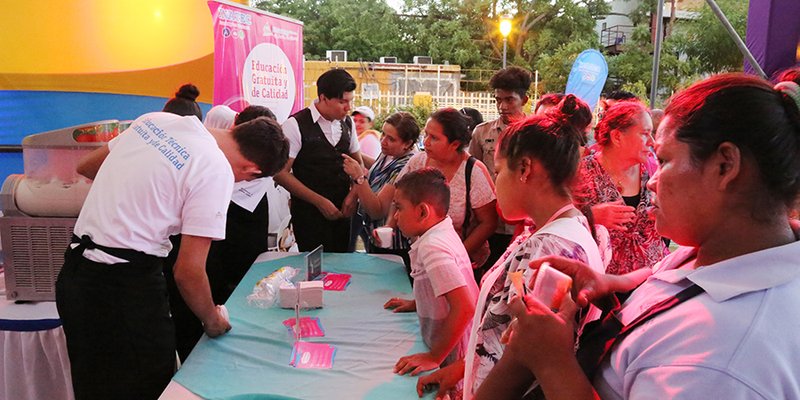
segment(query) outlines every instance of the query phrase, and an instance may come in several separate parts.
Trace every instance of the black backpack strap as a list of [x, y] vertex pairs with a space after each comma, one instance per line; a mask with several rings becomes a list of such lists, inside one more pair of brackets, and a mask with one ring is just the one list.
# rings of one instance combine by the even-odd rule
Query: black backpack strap
[[471, 176], [474, 165], [477, 160], [474, 156], [470, 156], [467, 161], [465, 168], [465, 178], [466, 196], [465, 215], [461, 231], [462, 240], [467, 237], [467, 232], [472, 213], [471, 202]]
[[625, 338], [629, 333], [651, 319], [704, 292], [703, 288], [695, 283], [675, 295], [671, 296], [652, 306], [626, 325], [623, 325], [618, 317], [619, 305], [606, 314], [599, 320], [593, 321], [587, 324], [579, 339], [579, 347], [576, 353], [578, 361], [589, 380], [593, 380], [595, 375], [604, 359], [608, 356], [615, 345]]

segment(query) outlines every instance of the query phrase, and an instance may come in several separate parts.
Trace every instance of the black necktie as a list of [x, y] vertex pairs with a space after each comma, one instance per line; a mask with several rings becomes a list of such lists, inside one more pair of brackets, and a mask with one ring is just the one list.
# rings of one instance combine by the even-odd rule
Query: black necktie
[[592, 381], [597, 370], [601, 363], [616, 343], [641, 324], [685, 301], [705, 291], [696, 284], [692, 285], [678, 293], [652, 306], [628, 325], [623, 325], [617, 317], [620, 307], [619, 302], [613, 309], [598, 320], [587, 324], [579, 340], [579, 347], [576, 353], [577, 359], [588, 379]]

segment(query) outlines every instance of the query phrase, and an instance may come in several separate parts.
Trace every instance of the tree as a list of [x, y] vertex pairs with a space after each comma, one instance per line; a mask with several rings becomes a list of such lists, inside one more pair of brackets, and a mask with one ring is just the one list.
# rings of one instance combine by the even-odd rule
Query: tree
[[[705, 75], [727, 71], [742, 70], [742, 56], [735, 44], [717, 18], [706, 4], [701, 5], [697, 19], [676, 21], [671, 35], [667, 36], [664, 40], [660, 57], [658, 100], [666, 99], [674, 92]], [[647, 97], [650, 92], [653, 56], [653, 48], [649, 15], [655, 12], [656, 0], [642, 0], [639, 6], [629, 16], [637, 25], [630, 40], [626, 42], [620, 54], [607, 57], [609, 65], [609, 79], [606, 85], [606, 90], [621, 88]], [[718, 4], [737, 31], [743, 36], [746, 28], [748, 1], [734, 0], [717, 0]]]
[[[696, 19], [682, 22], [676, 28], [675, 32], [666, 40], [674, 46], [674, 50], [692, 60], [695, 74], [716, 73], [726, 71], [738, 71], [743, 69], [743, 57], [735, 43], [709, 6], [704, 4], [699, 10], [700, 16]], [[745, 38], [749, 0], [717, 0], [717, 3], [741, 38]]]
[[553, 0], [549, 1], [511, 0], [493, 0], [485, 13], [485, 36], [492, 48], [493, 67], [499, 67], [502, 55], [502, 39], [497, 27], [499, 18], [506, 14], [511, 14], [513, 29], [508, 38], [509, 48], [508, 56], [512, 64], [538, 68], [537, 63], [542, 56], [553, 56], [564, 47], [575, 47], [569, 43], [579, 42], [593, 49], [599, 40], [594, 30], [596, 18], [608, 13], [610, 6], [603, 0]]
[[429, 55], [437, 62], [448, 62], [458, 64], [465, 68], [472, 68], [486, 66], [485, 61], [489, 53], [484, 36], [486, 24], [485, 15], [488, 11], [489, 2], [481, 0], [460, 1], [456, 0], [406, 0], [403, 10], [402, 21], [403, 40], [410, 57], [414, 55]]
[[[580, 53], [587, 49], [599, 47], [599, 39], [595, 31], [595, 19], [609, 12], [609, 5], [603, 0], [572, 0], [532, 1], [516, 0], [500, 4], [499, 9], [510, 8], [516, 10], [513, 19], [514, 29], [509, 38], [511, 63], [539, 70], [543, 79], [541, 83], [542, 91], [563, 91], [573, 62]], [[496, 26], [490, 31], [499, 38]]]
[[297, 19], [304, 22], [304, 52], [307, 59], [323, 59], [326, 50], [347, 50], [349, 59], [377, 60], [381, 56], [395, 55], [403, 51], [402, 33], [400, 29], [400, 20], [395, 11], [383, 0], [361, 0], [357, 3], [340, 0], [267, 0], [257, 3], [256, 8]]
[[[653, 45], [650, 41], [650, 31], [648, 26], [638, 26], [634, 30], [629, 41], [625, 44], [624, 51], [617, 55], [608, 57], [609, 69], [609, 79], [606, 85], [607, 91], [619, 87], [638, 94], [644, 89], [644, 98], [648, 97], [652, 82]], [[690, 77], [693, 70], [691, 61], [681, 60], [673, 44], [665, 42], [660, 59], [659, 82], [658, 92], [662, 94], [664, 98], [668, 97]]]
[[592, 47], [591, 42], [578, 40], [576, 40], [563, 44], [553, 51], [544, 54], [537, 60], [535, 65], [543, 79], [540, 83], [540, 92], [563, 92], [565, 88], [574, 61], [581, 52]]
[[565, 42], [578, 41], [592, 46], [597, 40], [594, 30], [594, 19], [608, 11], [608, 5], [602, 0], [406, 0], [399, 15], [383, 0], [364, 0], [356, 4], [339, 0], [264, 0], [257, 4], [258, 8], [304, 21], [304, 49], [308, 59], [320, 59], [328, 49], [348, 50], [350, 59], [374, 60], [383, 55], [395, 55], [408, 62], [415, 55], [429, 55], [437, 62], [449, 61], [465, 68], [498, 69], [502, 61], [502, 40], [497, 27], [499, 15], [513, 9], [514, 28], [509, 38], [509, 60], [514, 64], [532, 67], [540, 56], [557, 51]]

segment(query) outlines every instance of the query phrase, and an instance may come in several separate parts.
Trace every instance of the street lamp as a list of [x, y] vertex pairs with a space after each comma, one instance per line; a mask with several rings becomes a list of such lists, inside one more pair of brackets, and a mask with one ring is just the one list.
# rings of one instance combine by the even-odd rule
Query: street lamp
[[503, 68], [506, 68], [507, 60], [507, 38], [510, 33], [512, 28], [512, 24], [511, 20], [507, 18], [501, 19], [499, 27], [501, 35], [503, 36]]

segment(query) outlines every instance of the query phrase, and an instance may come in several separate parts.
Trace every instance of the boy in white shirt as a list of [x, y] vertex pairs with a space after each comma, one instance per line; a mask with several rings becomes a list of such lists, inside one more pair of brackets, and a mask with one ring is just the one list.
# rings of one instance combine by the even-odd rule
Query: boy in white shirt
[[394, 197], [395, 211], [394, 218], [403, 235], [419, 238], [411, 245], [410, 252], [414, 300], [392, 298], [383, 307], [399, 312], [418, 312], [422, 338], [431, 351], [401, 357], [394, 368], [395, 372], [402, 375], [409, 372], [413, 375], [447, 365], [463, 357], [467, 344], [470, 320], [474, 312], [478, 289], [473, 277], [470, 259], [448, 215], [450, 191], [442, 172], [433, 168], [424, 168], [407, 174], [397, 181]]

